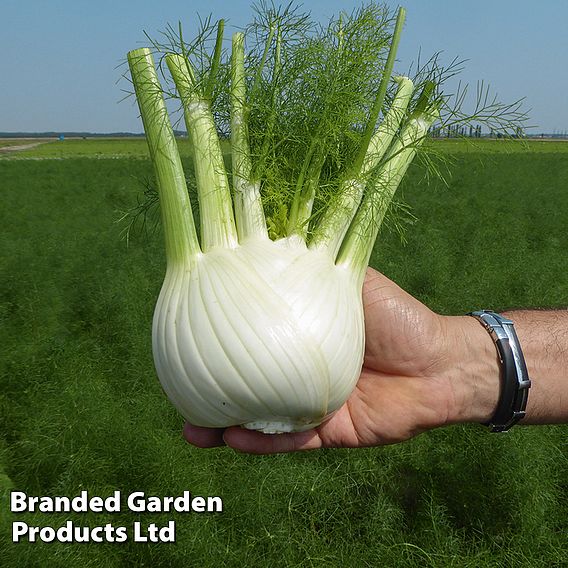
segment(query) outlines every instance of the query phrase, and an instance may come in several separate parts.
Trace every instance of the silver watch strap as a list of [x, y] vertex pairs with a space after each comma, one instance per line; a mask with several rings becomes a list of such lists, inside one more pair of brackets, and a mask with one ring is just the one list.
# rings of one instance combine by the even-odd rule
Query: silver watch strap
[[528, 390], [531, 385], [523, 353], [515, 330], [513, 321], [494, 312], [484, 310], [469, 313], [474, 317], [479, 320], [489, 333], [495, 344], [498, 352], [501, 364], [501, 383], [500, 398], [494, 415], [488, 425], [492, 432], [503, 432], [507, 431], [520, 420], [524, 417], [528, 398]]

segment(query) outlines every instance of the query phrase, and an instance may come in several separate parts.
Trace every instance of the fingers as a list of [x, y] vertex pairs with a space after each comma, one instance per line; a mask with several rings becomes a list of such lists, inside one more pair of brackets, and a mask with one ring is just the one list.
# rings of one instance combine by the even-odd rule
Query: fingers
[[189, 443], [200, 448], [211, 448], [225, 445], [223, 438], [224, 429], [219, 429], [200, 427], [185, 423], [183, 430], [183, 435]]
[[223, 437], [226, 444], [234, 449], [244, 452], [256, 454], [266, 454], [290, 452], [304, 450], [318, 449], [322, 447], [322, 442], [316, 430], [310, 430], [305, 432], [278, 434], [266, 434], [238, 427], [230, 427], [225, 430]]
[[276, 434], [266, 434], [238, 427], [232, 427], [225, 429], [217, 429], [200, 427], [185, 423], [183, 431], [183, 435], [189, 443], [200, 448], [212, 448], [226, 445], [238, 451], [256, 454], [268, 454], [289, 452], [322, 448], [323, 443], [317, 432], [313, 430], [298, 433]]

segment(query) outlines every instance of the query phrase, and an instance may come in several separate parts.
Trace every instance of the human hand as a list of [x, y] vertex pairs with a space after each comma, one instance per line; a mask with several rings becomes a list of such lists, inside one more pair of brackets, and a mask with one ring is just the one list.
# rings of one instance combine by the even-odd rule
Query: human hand
[[461, 421], [489, 419], [497, 402], [499, 370], [494, 347], [487, 333], [472, 317], [444, 317], [436, 314], [377, 271], [368, 269], [363, 289], [366, 343], [362, 372], [356, 387], [344, 405], [325, 422], [316, 428], [305, 432], [280, 434], [266, 434], [237, 427], [214, 429], [185, 425], [184, 435], [189, 443], [201, 447], [229, 446], [249, 453], [271, 453], [331, 447], [361, 447], [388, 444], [403, 441], [429, 429]]

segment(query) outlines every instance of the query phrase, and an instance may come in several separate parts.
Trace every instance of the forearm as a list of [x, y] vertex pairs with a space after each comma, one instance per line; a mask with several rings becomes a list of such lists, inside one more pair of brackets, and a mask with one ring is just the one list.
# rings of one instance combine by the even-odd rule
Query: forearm
[[554, 423], [568, 422], [568, 310], [556, 311], [513, 311], [503, 314], [513, 321], [525, 359], [532, 384], [529, 394], [526, 416], [522, 423], [531, 424]]
[[[529, 394], [524, 424], [535, 424], [568, 422], [568, 310], [548, 311], [508, 311], [504, 315], [513, 321], [525, 359], [532, 384]], [[495, 345], [487, 332], [479, 322], [471, 316], [445, 318], [449, 348], [448, 362], [448, 374], [454, 396], [454, 409], [447, 421], [451, 423], [466, 422], [487, 422], [493, 415], [499, 399], [500, 385], [500, 367]]]

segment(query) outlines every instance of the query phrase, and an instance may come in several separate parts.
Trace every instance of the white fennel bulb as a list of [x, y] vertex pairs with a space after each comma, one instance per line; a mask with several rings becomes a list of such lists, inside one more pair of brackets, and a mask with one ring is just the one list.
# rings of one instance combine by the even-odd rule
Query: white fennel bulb
[[[244, 34], [234, 34], [230, 62], [222, 63], [222, 21], [218, 29], [216, 45], [207, 70], [199, 67], [204, 58], [193, 60], [185, 42], [179, 54], [169, 52], [164, 58], [184, 109], [198, 196], [200, 228], [198, 236], [181, 161], [150, 49], [136, 49], [127, 56], [156, 177], [166, 246], [167, 274], [154, 312], [153, 351], [157, 373], [166, 394], [185, 419], [197, 426], [220, 428], [236, 425], [269, 433], [306, 430], [315, 427], [345, 404], [360, 375], [364, 350], [364, 325], [361, 292], [364, 275], [381, 221], [397, 187], [437, 114], [433, 83], [426, 81], [415, 91], [413, 81], [403, 76], [390, 79], [405, 12], [401, 8], [393, 31], [380, 8], [373, 7], [350, 18], [341, 18], [309, 42], [292, 40], [285, 35], [296, 25], [304, 35], [304, 20], [270, 11], [265, 33], [252, 34], [261, 44], [255, 55], [245, 59]], [[229, 180], [212, 106], [215, 99], [230, 104], [230, 119], [219, 113], [223, 126], [229, 125], [232, 172]], [[228, 77], [227, 97], [218, 96]]]
[[233, 249], [216, 248], [200, 256], [189, 266], [181, 264], [168, 270], [155, 312], [153, 330], [153, 348], [156, 370], [165, 391], [180, 413], [192, 424], [211, 427], [222, 427], [237, 424], [267, 432], [299, 431], [314, 427], [343, 404], [353, 389], [360, 374], [364, 344], [363, 318], [360, 287], [352, 272], [333, 263], [328, 255], [320, 251], [308, 249], [303, 241], [294, 238], [275, 241], [254, 238]]

